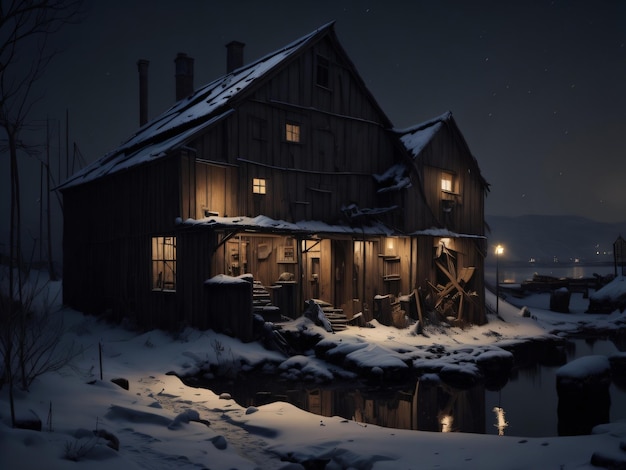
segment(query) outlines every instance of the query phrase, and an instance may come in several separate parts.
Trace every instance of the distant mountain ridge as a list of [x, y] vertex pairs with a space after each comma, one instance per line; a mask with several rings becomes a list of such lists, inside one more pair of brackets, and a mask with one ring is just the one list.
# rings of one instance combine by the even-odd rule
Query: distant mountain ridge
[[488, 251], [487, 262], [493, 262], [494, 246], [501, 244], [505, 251], [501, 260], [526, 262], [533, 259], [538, 263], [552, 263], [556, 259], [561, 263], [573, 262], [577, 259], [579, 263], [613, 262], [613, 244], [620, 235], [626, 239], [626, 221], [617, 223], [605, 223], [578, 216], [525, 215], [512, 217], [508, 216], [486, 216], [488, 227]]

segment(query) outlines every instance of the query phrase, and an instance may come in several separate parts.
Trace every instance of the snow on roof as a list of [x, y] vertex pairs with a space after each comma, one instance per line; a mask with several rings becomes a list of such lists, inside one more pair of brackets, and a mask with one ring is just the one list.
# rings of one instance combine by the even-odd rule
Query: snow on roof
[[177, 134], [159, 141], [151, 142], [139, 147], [135, 150], [130, 146], [119, 149], [106, 155], [102, 158], [92, 163], [73, 175], [57, 189], [63, 189], [85, 183], [116, 172], [121, 171], [166, 155], [170, 152], [184, 146], [186, 142], [199, 132], [230, 114], [233, 110], [229, 110], [224, 113], [186, 129]]
[[381, 175], [375, 174], [373, 175], [376, 181], [380, 184], [386, 184], [386, 186], [381, 187], [377, 193], [381, 193], [394, 190], [409, 188], [411, 187], [411, 183], [410, 179], [407, 175], [407, 167], [403, 164], [395, 164]]
[[252, 84], [282, 63], [289, 57], [303, 48], [312, 40], [332, 28], [334, 22], [330, 22], [279, 50], [269, 54], [250, 64], [237, 69], [196, 90], [192, 95], [179, 101], [168, 110], [139, 129], [137, 133], [116, 149], [72, 176], [57, 189], [66, 189], [121, 170], [164, 156], [170, 151], [177, 149], [193, 138], [197, 133], [224, 118], [232, 110], [222, 109], [243, 92]]
[[412, 127], [404, 129], [394, 129], [395, 132], [400, 135], [400, 140], [411, 153], [413, 157], [417, 157], [437, 132], [441, 129], [443, 121], [450, 120], [452, 115], [449, 111], [440, 116]]
[[[312, 220], [302, 221], [293, 223], [281, 220], [276, 220], [264, 215], [253, 217], [240, 216], [236, 217], [225, 217], [213, 216], [201, 219], [194, 219], [190, 218], [183, 221], [179, 217], [176, 221], [178, 225], [190, 227], [197, 226], [202, 226], [225, 229], [237, 229], [241, 231], [275, 233], [279, 232], [290, 233], [315, 234], [348, 234], [394, 236], [403, 235], [396, 232], [380, 222], [372, 222], [367, 225], [354, 226], [339, 224], [329, 224], [325, 222]], [[480, 235], [456, 233], [444, 228], [431, 228], [413, 232], [408, 235], [417, 236], [428, 236], [446, 238], [472, 238], [483, 239], [487, 237]], [[367, 209], [361, 209], [362, 213], [369, 213]], [[379, 210], [373, 208], [372, 213], [376, 214]]]
[[219, 274], [204, 281], [204, 285], [233, 285], [244, 284], [248, 284], [251, 282], [240, 276], [236, 277], [223, 274]]
[[419, 230], [411, 233], [410, 235], [427, 236], [439, 237], [444, 238], [470, 238], [485, 239], [486, 237], [482, 235], [468, 234], [463, 234], [451, 231], [445, 228], [437, 228], [433, 227], [433, 228], [423, 230]]
[[392, 235], [393, 231], [381, 223], [373, 223], [368, 225], [353, 227], [348, 225], [330, 224], [320, 221], [301, 221], [294, 223], [273, 219], [264, 215], [260, 215], [255, 217], [209, 217], [202, 219], [188, 219], [184, 221], [178, 220], [179, 225], [186, 226], [204, 226], [216, 228], [233, 229], [238, 229], [244, 231], [271, 232], [283, 232], [309, 234], [320, 234], [318, 233], [340, 234]]

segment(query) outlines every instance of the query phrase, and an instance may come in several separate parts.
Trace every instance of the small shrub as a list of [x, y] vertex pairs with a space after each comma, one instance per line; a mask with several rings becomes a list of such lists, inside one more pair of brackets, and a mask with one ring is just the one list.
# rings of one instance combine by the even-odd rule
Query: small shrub
[[67, 441], [65, 445], [64, 457], [65, 459], [77, 462], [82, 459], [95, 447], [98, 442], [99, 438], [96, 436], [92, 436], [94, 437], [88, 438], [75, 439], [74, 441]]

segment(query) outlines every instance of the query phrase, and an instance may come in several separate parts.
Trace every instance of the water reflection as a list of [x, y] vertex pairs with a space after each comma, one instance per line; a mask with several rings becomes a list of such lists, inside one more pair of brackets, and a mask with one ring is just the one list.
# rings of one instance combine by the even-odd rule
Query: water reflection
[[502, 407], [496, 406], [491, 410], [495, 413], [496, 419], [496, 424], [494, 425], [498, 430], [498, 435], [502, 436], [505, 434], [505, 430], [508, 426], [508, 421], [507, 423], [504, 410]]
[[[353, 383], [342, 386], [307, 386], [302, 384], [278, 381], [265, 377], [252, 379], [248, 378], [227, 383], [213, 382], [202, 384], [216, 393], [228, 392], [240, 406], [259, 406], [276, 401], [286, 401], [304, 410], [324, 416], [338, 416], [364, 423], [399, 429], [418, 430], [440, 432], [462, 432], [485, 433], [485, 389], [483, 385], [478, 385], [466, 390], [458, 390], [433, 380], [418, 381], [414, 387], [373, 387], [362, 384], [360, 386]], [[264, 390], [251, 394], [251, 390]]]
[[[232, 382], [187, 383], [191, 385], [207, 387], [217, 393], [228, 392], [242, 406], [259, 406], [276, 401], [289, 402], [302, 409], [324, 416], [339, 416], [360, 422], [393, 428], [441, 432], [463, 432], [534, 437], [554, 436], [574, 433], [562, 427], [571, 417], [575, 422], [576, 412], [567, 409], [561, 417], [556, 414], [559, 408], [566, 409], [558, 401], [555, 374], [559, 367], [575, 357], [593, 354], [611, 355], [617, 351], [616, 344], [606, 339], [587, 340], [581, 339], [563, 344], [535, 344], [530, 352], [521, 350], [514, 352], [518, 363], [508, 378], [490, 381], [465, 389], [457, 389], [433, 379], [424, 378], [416, 383], [385, 387], [353, 382], [347, 384], [317, 385], [280, 381], [273, 376], [248, 377]], [[615, 421], [626, 418], [626, 391], [612, 384], [610, 388], [610, 417], [605, 411], [607, 402], [603, 400], [602, 416], [594, 419]]]

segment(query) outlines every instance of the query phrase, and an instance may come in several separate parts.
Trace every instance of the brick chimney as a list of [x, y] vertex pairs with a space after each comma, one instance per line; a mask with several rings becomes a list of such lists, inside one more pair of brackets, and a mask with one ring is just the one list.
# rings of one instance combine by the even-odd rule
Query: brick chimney
[[139, 75], [139, 121], [140, 127], [147, 123], [148, 119], [148, 71], [149, 61], [144, 59], [140, 59], [137, 63]]
[[194, 76], [194, 59], [188, 56], [184, 53], [178, 53], [175, 62], [176, 95], [176, 102], [192, 94], [194, 90], [193, 80]]
[[245, 43], [240, 42], [236, 41], [232, 41], [226, 45], [227, 51], [227, 68], [226, 72], [229, 73], [243, 66], [243, 51]]

